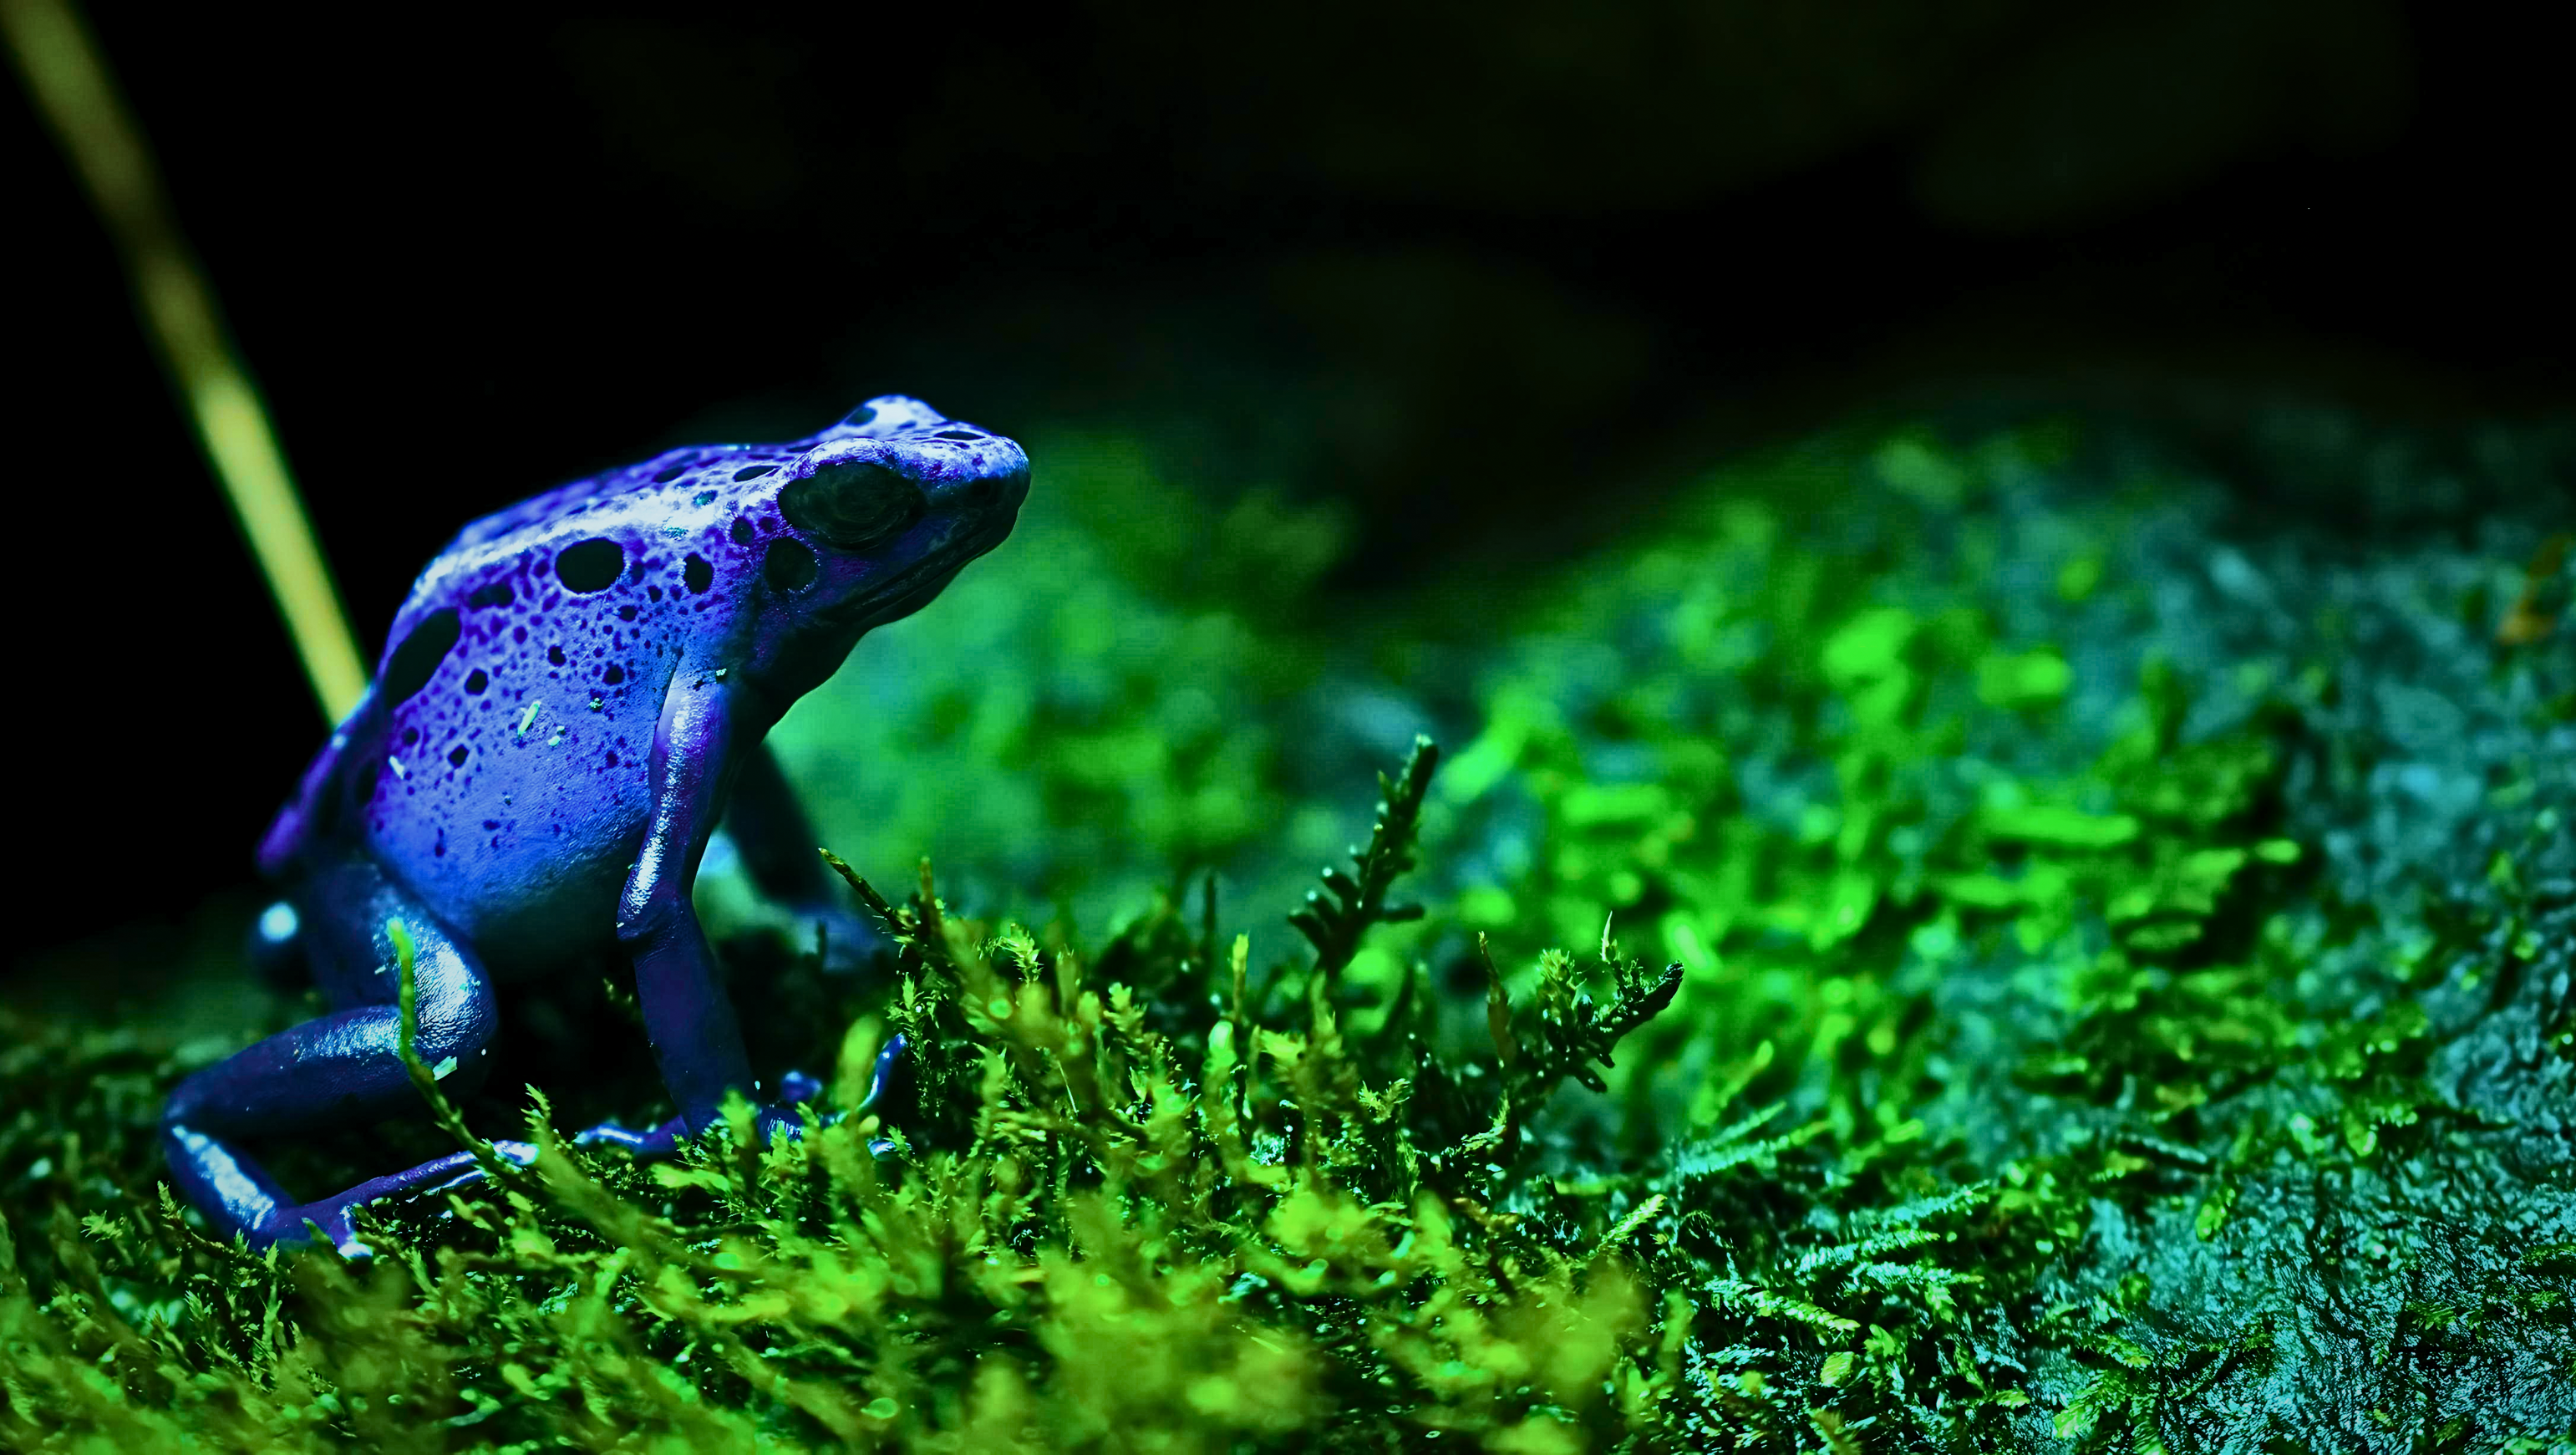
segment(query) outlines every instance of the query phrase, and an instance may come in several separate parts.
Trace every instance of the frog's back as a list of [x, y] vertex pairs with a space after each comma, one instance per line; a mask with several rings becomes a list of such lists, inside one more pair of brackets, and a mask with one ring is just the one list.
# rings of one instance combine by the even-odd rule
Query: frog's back
[[776, 468], [783, 452], [744, 447], [687, 451], [558, 489], [470, 525], [425, 571], [396, 620], [379, 672], [372, 752], [352, 751], [344, 772], [355, 831], [367, 851], [498, 961], [552, 959], [575, 948], [565, 940], [609, 935], [615, 894], [636, 854], [649, 812], [653, 740], [666, 691], [678, 670], [722, 671], [739, 630], [739, 605], [760, 568], [758, 544], [776, 525], [744, 507], [736, 479]]

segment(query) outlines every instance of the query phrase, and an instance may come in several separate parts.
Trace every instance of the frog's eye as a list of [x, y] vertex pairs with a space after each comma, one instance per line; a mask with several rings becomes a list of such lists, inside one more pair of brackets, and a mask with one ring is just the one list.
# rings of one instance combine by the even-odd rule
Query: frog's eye
[[434, 612], [423, 618], [390, 654], [378, 685], [380, 697], [389, 706], [400, 703], [421, 691], [460, 636], [459, 612], [450, 606]]
[[791, 525], [839, 550], [859, 551], [884, 542], [913, 525], [927, 509], [927, 501], [917, 483], [892, 469], [872, 461], [852, 461], [825, 466], [807, 477], [790, 483], [780, 495], [780, 509]]
[[577, 593], [594, 593], [606, 589], [617, 581], [626, 568], [624, 548], [615, 541], [604, 538], [591, 538], [564, 548], [556, 557], [555, 570], [565, 586]]

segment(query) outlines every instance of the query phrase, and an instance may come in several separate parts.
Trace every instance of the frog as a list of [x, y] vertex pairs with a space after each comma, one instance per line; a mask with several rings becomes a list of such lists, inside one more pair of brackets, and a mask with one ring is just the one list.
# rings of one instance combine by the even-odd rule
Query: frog
[[[424, 568], [393, 620], [370, 687], [330, 734], [258, 846], [258, 869], [279, 895], [254, 932], [267, 967], [304, 977], [328, 1009], [181, 1079], [165, 1100], [159, 1131], [171, 1181], [217, 1233], [255, 1248], [322, 1238], [352, 1258], [369, 1254], [352, 1221], [360, 1206], [443, 1191], [480, 1175], [462, 1151], [301, 1201], [259, 1166], [254, 1147], [428, 1110], [404, 1055], [403, 962], [415, 987], [413, 1054], [451, 1094], [469, 1093], [491, 1065], [499, 986], [620, 959], [631, 966], [633, 1003], [676, 1116], [643, 1131], [603, 1123], [576, 1138], [658, 1156], [720, 1123], [728, 1096], [751, 1098], [759, 1136], [797, 1135], [819, 1082], [791, 1072], [766, 1100], [691, 890], [720, 824], [762, 891], [810, 908], [827, 901], [829, 868], [763, 739], [789, 706], [837, 672], [867, 632], [917, 612], [1011, 532], [1029, 488], [1029, 458], [1016, 442], [900, 395], [873, 398], [818, 433], [782, 444], [689, 446], [557, 487], [467, 525]], [[889, 1042], [869, 1098], [880, 1097], [902, 1047]], [[525, 1163], [534, 1145], [501, 1140], [497, 1154]]]

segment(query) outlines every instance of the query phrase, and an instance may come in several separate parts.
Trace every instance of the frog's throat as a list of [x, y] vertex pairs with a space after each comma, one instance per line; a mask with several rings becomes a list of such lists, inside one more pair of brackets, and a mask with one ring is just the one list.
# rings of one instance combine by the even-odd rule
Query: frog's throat
[[820, 615], [835, 625], [871, 627], [907, 617], [937, 597], [965, 565], [1000, 544], [1016, 521], [1004, 520], [997, 527], [982, 531], [901, 571], [872, 590], [823, 611]]

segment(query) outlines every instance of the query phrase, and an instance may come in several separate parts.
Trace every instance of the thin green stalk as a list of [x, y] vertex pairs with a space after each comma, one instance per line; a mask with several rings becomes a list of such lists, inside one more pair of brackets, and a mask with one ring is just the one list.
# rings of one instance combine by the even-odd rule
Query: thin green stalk
[[398, 1014], [397, 1051], [413, 1084], [428, 1105], [435, 1122], [475, 1158], [477, 1164], [496, 1185], [509, 1186], [518, 1166], [503, 1159], [489, 1141], [473, 1133], [438, 1084], [441, 1071], [428, 1065], [417, 1050], [418, 1014], [416, 943], [407, 926], [399, 918], [387, 920], [385, 930], [395, 954], [398, 985]]
[[368, 675], [265, 410], [220, 321], [211, 290], [174, 224], [147, 146], [109, 79], [103, 59], [68, 0], [0, 0], [0, 25], [27, 91], [66, 155], [119, 249], [147, 333], [192, 419], [202, 451], [219, 479], [287, 627], [325, 717], [337, 722], [363, 695]]

